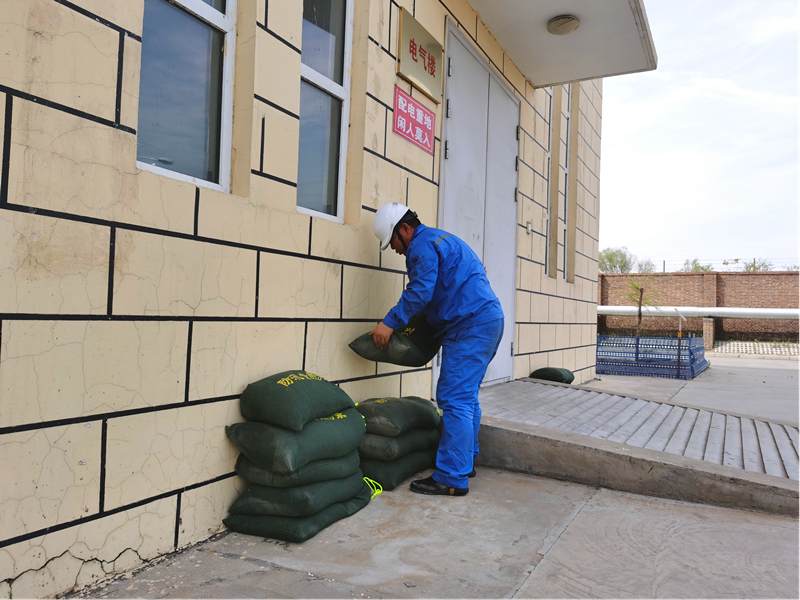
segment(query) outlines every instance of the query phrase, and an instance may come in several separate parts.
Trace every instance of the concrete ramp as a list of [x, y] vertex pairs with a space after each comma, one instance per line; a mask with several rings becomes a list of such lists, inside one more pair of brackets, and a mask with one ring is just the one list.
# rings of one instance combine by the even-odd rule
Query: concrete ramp
[[482, 389], [480, 399], [483, 412], [480, 464], [655, 496], [759, 510], [798, 516], [798, 429], [795, 424], [761, 420], [746, 416], [640, 399], [528, 378]]

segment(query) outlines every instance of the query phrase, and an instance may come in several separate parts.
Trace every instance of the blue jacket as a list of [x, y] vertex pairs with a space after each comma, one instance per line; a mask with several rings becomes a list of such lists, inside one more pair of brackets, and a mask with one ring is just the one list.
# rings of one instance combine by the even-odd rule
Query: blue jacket
[[406, 253], [406, 265], [409, 281], [398, 303], [383, 320], [384, 324], [395, 330], [408, 322], [410, 318], [423, 311], [428, 322], [441, 338], [465, 328], [487, 323], [503, 317], [502, 307], [490, 285], [484, 268], [477, 256], [466, 243], [454, 235], [444, 231], [420, 225], [415, 230]]

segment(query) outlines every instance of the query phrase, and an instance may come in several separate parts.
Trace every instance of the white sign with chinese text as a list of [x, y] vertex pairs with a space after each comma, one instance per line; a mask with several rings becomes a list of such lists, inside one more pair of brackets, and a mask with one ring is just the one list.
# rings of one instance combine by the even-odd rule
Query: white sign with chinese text
[[420, 90], [438, 104], [442, 101], [443, 62], [444, 58], [443, 47], [436, 40], [404, 7], [401, 9], [398, 57], [398, 74]]

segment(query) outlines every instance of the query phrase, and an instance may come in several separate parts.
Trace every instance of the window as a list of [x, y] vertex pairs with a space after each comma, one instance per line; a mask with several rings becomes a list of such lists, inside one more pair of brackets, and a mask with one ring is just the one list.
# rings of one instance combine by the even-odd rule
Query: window
[[572, 101], [572, 84], [567, 84], [565, 87], [567, 103], [567, 110], [564, 129], [565, 129], [564, 140], [565, 151], [564, 168], [564, 192], [560, 207], [562, 211], [561, 219], [563, 220], [563, 254], [562, 261], [563, 279], [568, 280], [568, 258], [570, 249], [569, 244], [569, 222], [568, 199], [572, 193], [570, 186], [570, 170], [574, 167], [571, 163], [571, 150], [570, 145], [571, 139], [572, 117], [571, 113]]
[[235, 26], [236, 0], [145, 0], [144, 11], [137, 147], [137, 167], [219, 190], [230, 191], [232, 109], [233, 99], [233, 58], [235, 54]]
[[349, 117], [349, 66], [352, 37], [352, 0], [303, 0], [303, 18], [301, 68], [301, 84], [297, 202], [300, 211], [341, 221], [344, 189], [345, 163]]

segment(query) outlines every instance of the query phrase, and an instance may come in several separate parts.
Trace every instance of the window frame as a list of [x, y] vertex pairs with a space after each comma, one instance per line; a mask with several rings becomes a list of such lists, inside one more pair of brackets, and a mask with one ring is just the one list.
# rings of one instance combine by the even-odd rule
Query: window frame
[[226, 14], [222, 13], [201, 0], [166, 0], [172, 4], [208, 25], [222, 32], [224, 36], [221, 94], [220, 148], [219, 167], [219, 182], [217, 183], [183, 174], [172, 170], [136, 160], [136, 168], [202, 187], [227, 193], [231, 190], [232, 149], [233, 125], [234, 64], [236, 51], [236, 30], [237, 0], [226, 0]]
[[572, 104], [572, 82], [565, 85], [564, 93], [567, 103], [566, 124], [563, 141], [565, 152], [564, 179], [563, 218], [563, 258], [562, 262], [563, 272], [563, 280], [568, 282], [568, 255], [569, 245], [568, 241], [569, 221], [569, 204], [568, 200], [570, 192], [570, 170], [572, 166], [570, 162], [571, 147], [570, 146], [571, 136], [572, 116], [571, 112]]
[[338, 223], [344, 223], [344, 206], [346, 182], [346, 168], [350, 119], [350, 106], [351, 62], [353, 38], [353, 22], [354, 0], [345, 0], [345, 7], [344, 50], [343, 57], [342, 86], [301, 62], [301, 86], [303, 81], [318, 88], [328, 94], [341, 101], [340, 131], [337, 178], [336, 205], [336, 213], [332, 215], [301, 206], [296, 201], [296, 208], [299, 213], [332, 221]]

